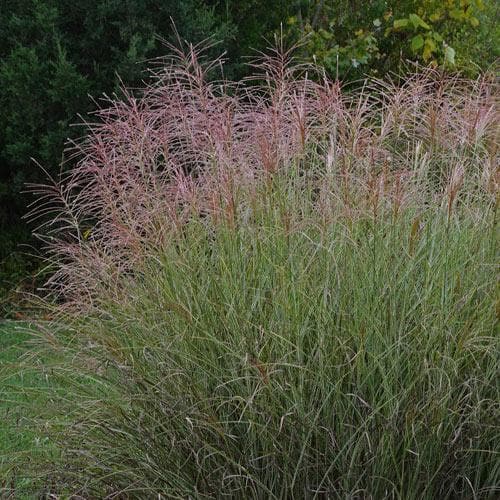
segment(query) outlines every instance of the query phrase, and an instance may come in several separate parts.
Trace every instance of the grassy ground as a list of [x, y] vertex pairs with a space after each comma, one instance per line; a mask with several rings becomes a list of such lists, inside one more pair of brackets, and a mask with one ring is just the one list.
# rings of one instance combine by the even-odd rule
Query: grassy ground
[[[47, 441], [34, 430], [30, 419], [37, 416], [33, 414], [34, 402], [41, 403], [44, 397], [41, 390], [47, 387], [47, 382], [41, 376], [23, 368], [25, 358], [30, 357], [32, 346], [30, 328], [30, 324], [5, 320], [0, 322], [0, 492], [8, 496], [11, 490], [15, 487], [17, 497], [28, 491], [33, 484], [33, 477], [29, 478], [25, 472], [25, 467], [28, 462], [37, 455], [47, 451]], [[31, 357], [29, 362], [35, 367], [40, 361], [36, 358]]]

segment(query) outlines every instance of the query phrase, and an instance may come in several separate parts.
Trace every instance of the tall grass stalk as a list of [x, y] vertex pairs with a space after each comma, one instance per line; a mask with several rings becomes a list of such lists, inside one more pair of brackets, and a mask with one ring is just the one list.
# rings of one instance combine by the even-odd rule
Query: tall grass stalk
[[75, 150], [81, 162], [62, 182], [34, 188], [43, 196], [33, 215], [53, 217], [39, 231], [49, 246], [55, 268], [45, 305], [54, 317], [38, 344], [47, 362], [43, 369], [52, 382], [51, 403], [38, 408], [40, 431], [61, 451], [58, 459], [31, 464], [53, 494], [73, 493], [84, 497], [269, 498], [494, 498], [499, 483], [498, 286], [497, 282], [498, 120], [495, 84], [486, 77], [474, 82], [446, 78], [431, 69], [407, 78], [403, 86], [371, 80], [356, 94], [344, 94], [339, 84], [310, 77], [313, 69], [295, 65], [289, 53], [276, 52], [256, 63], [256, 87], [206, 81], [205, 75], [219, 63], [201, 64], [199, 50], [188, 46], [160, 71], [141, 99], [111, 103]]

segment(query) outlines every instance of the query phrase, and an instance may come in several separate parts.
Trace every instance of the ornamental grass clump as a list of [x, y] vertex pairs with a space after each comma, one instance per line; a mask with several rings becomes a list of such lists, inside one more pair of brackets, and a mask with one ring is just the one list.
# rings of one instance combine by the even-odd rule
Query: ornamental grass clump
[[51, 186], [32, 186], [41, 198], [31, 214], [43, 222], [36, 232], [45, 240], [53, 272], [46, 286], [46, 307], [53, 319], [40, 327], [39, 355], [47, 361], [40, 369], [49, 382], [49, 402], [36, 410], [38, 431], [58, 451], [25, 465], [46, 492], [92, 498], [220, 498], [494, 498], [500, 480], [499, 437], [497, 238], [498, 184], [498, 91], [495, 80], [486, 76], [472, 82], [425, 68], [399, 82], [371, 80], [350, 93], [313, 68], [294, 63], [291, 51], [275, 50], [255, 63], [255, 77], [239, 84], [213, 79], [222, 61], [204, 62], [200, 47], [172, 48], [174, 56], [158, 70], [139, 98], [128, 93], [99, 110], [84, 139], [72, 147], [77, 167]]

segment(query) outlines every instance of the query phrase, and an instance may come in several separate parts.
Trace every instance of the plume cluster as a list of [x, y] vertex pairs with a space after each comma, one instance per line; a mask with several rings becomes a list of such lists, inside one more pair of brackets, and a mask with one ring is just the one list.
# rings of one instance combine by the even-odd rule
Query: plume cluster
[[37, 231], [47, 244], [51, 261], [57, 269], [47, 285], [68, 303], [91, 301], [94, 289], [132, 268], [137, 260], [144, 259], [151, 246], [160, 248], [191, 216], [202, 216], [210, 221], [239, 224], [250, 217], [257, 198], [266, 196], [265, 186], [283, 175], [308, 188], [314, 205], [323, 220], [371, 216], [390, 209], [396, 216], [404, 205], [423, 206], [432, 198], [444, 204], [450, 212], [464, 183], [474, 186], [474, 197], [497, 196], [499, 179], [497, 85], [493, 78], [484, 76], [472, 82], [441, 74], [438, 70], [424, 69], [401, 82], [371, 80], [349, 93], [314, 67], [295, 63], [292, 50], [275, 49], [255, 62], [254, 75], [245, 82], [236, 84], [214, 78], [223, 61], [203, 61], [203, 46], [182, 45], [170, 48], [173, 55], [153, 76], [152, 81], [137, 98], [123, 88], [123, 98], [107, 101], [107, 106], [97, 111], [84, 139], [67, 151], [70, 158], [77, 158], [77, 165], [62, 179], [45, 186], [31, 186], [38, 199], [29, 216], [43, 221]]

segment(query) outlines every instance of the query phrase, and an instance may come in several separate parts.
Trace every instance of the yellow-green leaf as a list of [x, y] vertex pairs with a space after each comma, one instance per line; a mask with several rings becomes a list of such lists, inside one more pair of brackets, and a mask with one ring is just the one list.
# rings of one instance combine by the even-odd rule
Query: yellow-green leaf
[[445, 62], [451, 65], [455, 65], [455, 50], [451, 47], [446, 45], [444, 53], [445, 57]]
[[449, 10], [449, 16], [453, 19], [457, 20], [461, 20], [462, 19], [464, 14], [462, 10], [456, 8]]
[[436, 21], [440, 20], [442, 15], [441, 12], [436, 12], [432, 14], [431, 14], [429, 18], [432, 22], [436, 22]]
[[436, 46], [432, 38], [428, 37], [425, 40], [424, 48], [422, 56], [423, 56], [424, 61], [428, 61], [432, 56], [436, 49]]
[[412, 24], [415, 28], [421, 27], [425, 29], [430, 30], [430, 26], [424, 21], [423, 21], [421, 17], [416, 14], [413, 13], [409, 15], [409, 19]]
[[408, 26], [409, 20], [405, 18], [401, 19], [399, 19], [395, 20], [393, 25], [395, 29], [400, 29], [404, 28]]
[[424, 44], [424, 40], [422, 36], [423, 35], [418, 35], [414, 37], [413, 37], [411, 41], [411, 47], [414, 52], [418, 51]]

